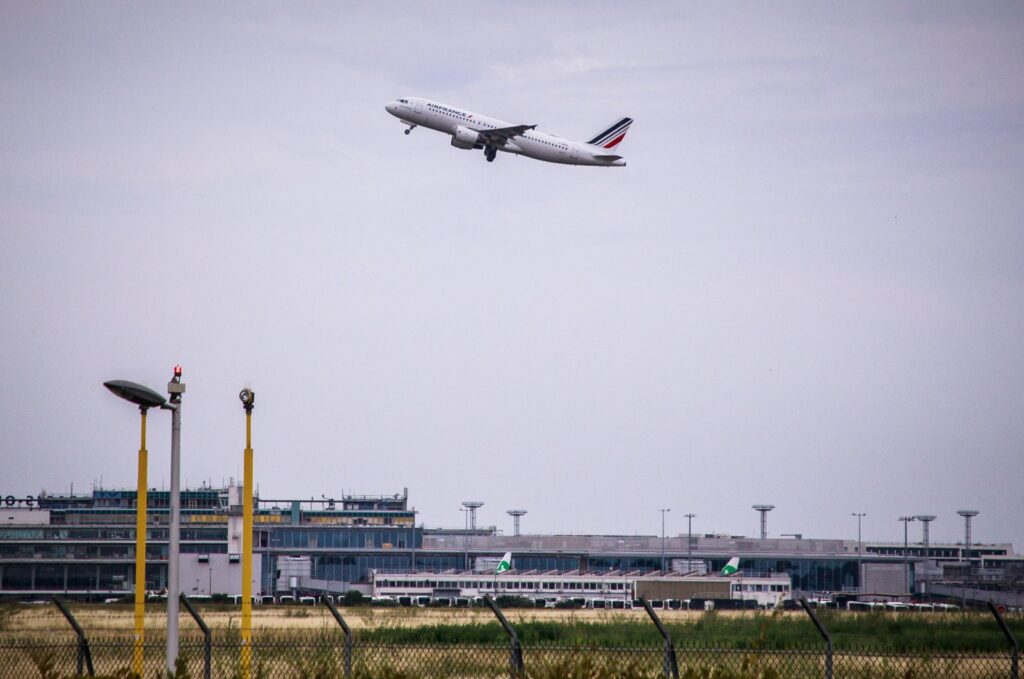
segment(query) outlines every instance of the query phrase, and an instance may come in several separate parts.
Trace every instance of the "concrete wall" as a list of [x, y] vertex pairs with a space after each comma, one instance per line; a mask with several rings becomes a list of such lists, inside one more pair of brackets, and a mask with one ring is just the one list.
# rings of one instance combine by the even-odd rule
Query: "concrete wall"
[[715, 581], [701, 580], [685, 581], [679, 580], [637, 579], [635, 583], [636, 595], [650, 600], [706, 598], [711, 599], [727, 599], [731, 598], [729, 581]]
[[875, 563], [864, 563], [864, 577], [862, 591], [864, 595], [861, 600], [886, 600], [891, 597], [885, 595], [902, 596], [908, 595], [906, 572], [902, 563], [879, 564]]
[[[189, 554], [182, 554], [180, 558], [180, 583], [181, 591], [188, 596], [207, 596], [215, 594], [241, 595], [242, 575], [241, 561], [231, 562], [228, 554], [211, 554], [207, 555]], [[253, 555], [252, 579], [254, 596], [261, 596], [262, 571], [260, 555]], [[204, 562], [199, 560], [202, 555], [209, 560]]]

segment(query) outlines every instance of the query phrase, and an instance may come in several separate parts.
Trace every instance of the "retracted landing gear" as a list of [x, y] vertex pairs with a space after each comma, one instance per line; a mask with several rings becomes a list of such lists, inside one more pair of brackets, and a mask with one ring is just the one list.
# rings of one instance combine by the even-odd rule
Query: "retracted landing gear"
[[405, 135], [409, 135], [414, 128], [418, 126], [414, 124], [411, 124], [408, 129], [407, 128], [404, 132]]
[[488, 162], [493, 162], [495, 159], [497, 151], [496, 147], [489, 145], [484, 148], [486, 158]]

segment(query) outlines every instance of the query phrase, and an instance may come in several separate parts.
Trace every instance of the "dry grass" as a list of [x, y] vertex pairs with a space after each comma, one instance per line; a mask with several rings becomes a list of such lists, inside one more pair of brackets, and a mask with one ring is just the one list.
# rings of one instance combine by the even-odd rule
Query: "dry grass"
[[[444, 625], [482, 624], [495, 621], [494, 615], [486, 608], [455, 609], [390, 607], [382, 608], [361, 606], [338, 609], [352, 629], [371, 629]], [[338, 626], [325, 606], [268, 606], [253, 606], [252, 625], [254, 630], [279, 631], [333, 629]], [[647, 614], [641, 609], [619, 610], [510, 609], [503, 612], [512, 623], [540, 621], [547, 622], [648, 622]], [[133, 607], [129, 604], [75, 605], [72, 610], [83, 629], [90, 634], [114, 633], [131, 631], [134, 626]], [[71, 631], [68, 623], [54, 606], [17, 607], [7, 618], [5, 628], [7, 632]], [[222, 605], [199, 606], [199, 613], [212, 630], [238, 628], [241, 617], [241, 608]], [[166, 608], [162, 605], [148, 605], [145, 614], [145, 629], [162, 631], [166, 626]], [[697, 620], [702, 616], [702, 611], [659, 611], [660, 618], [667, 623]], [[188, 613], [182, 607], [179, 624], [182, 630], [198, 629]], [[755, 614], [747, 611], [724, 611], [717, 614], [724, 617], [748, 617]], [[804, 616], [803, 612], [793, 612], [785, 615]]]

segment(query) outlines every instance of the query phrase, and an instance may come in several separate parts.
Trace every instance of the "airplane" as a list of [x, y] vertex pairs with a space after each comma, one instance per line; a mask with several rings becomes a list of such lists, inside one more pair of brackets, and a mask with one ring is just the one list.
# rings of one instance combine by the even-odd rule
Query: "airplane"
[[732, 557], [727, 563], [721, 570], [721, 574], [727, 576], [733, 575], [739, 572], [739, 564], [740, 560], [739, 557]]
[[511, 570], [511, 552], [506, 552], [497, 566], [495, 570], [495, 574], [497, 574]]
[[562, 164], [613, 167], [623, 167], [627, 163], [618, 152], [618, 148], [632, 123], [632, 118], [624, 117], [586, 142], [573, 141], [535, 130], [537, 125], [517, 125], [502, 120], [481, 115], [427, 99], [415, 97], [402, 97], [387, 103], [384, 109], [407, 126], [406, 136], [417, 127], [424, 127], [451, 135], [451, 145], [460, 149], [483, 149], [487, 162], [493, 162], [499, 151], [521, 155], [538, 160]]

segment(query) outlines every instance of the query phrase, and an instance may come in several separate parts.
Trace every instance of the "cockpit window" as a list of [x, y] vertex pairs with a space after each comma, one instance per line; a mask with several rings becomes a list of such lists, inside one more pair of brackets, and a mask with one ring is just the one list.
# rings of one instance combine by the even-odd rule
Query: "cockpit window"
[[407, 104], [409, 103], [408, 100], [404, 99], [398, 99], [399, 103]]

